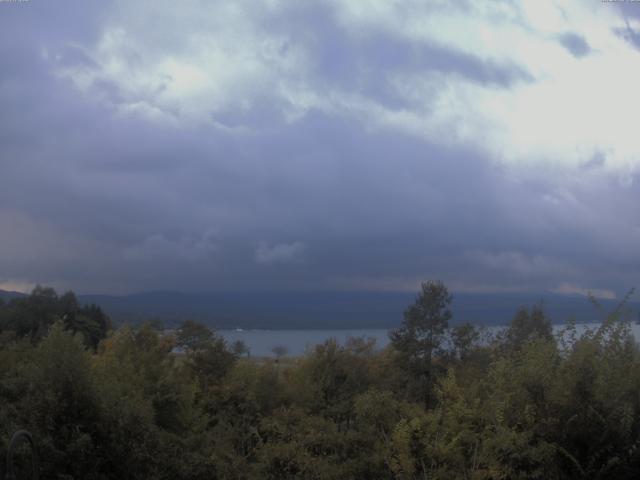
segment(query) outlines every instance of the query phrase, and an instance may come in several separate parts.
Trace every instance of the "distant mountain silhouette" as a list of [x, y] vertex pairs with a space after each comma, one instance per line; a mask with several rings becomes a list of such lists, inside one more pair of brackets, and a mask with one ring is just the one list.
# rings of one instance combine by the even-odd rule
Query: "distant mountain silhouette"
[[[393, 328], [401, 323], [404, 311], [415, 299], [415, 293], [363, 292], [245, 293], [211, 293], [148, 292], [124, 296], [84, 295], [79, 297], [82, 302], [98, 303], [117, 322], [134, 322], [151, 318], [159, 319], [170, 325], [187, 318], [203, 321], [215, 328], [332, 328]], [[563, 323], [572, 316], [580, 323], [601, 321], [600, 314], [584, 296], [543, 293], [498, 293], [486, 294], [454, 293], [452, 307], [454, 324], [468, 321], [475, 324], [492, 325], [504, 325], [510, 322], [518, 308], [543, 301], [545, 310], [555, 323]], [[612, 311], [618, 302], [614, 300], [599, 300], [605, 311]], [[629, 306], [635, 319], [640, 308], [639, 302], [629, 302]]]
[[[288, 329], [359, 328], [393, 328], [399, 325], [403, 317], [403, 311], [415, 300], [415, 293], [365, 292], [333, 292], [269, 293], [265, 292], [223, 293], [185, 293], [173, 291], [154, 291], [121, 296], [109, 295], [78, 295], [80, 303], [94, 303], [102, 307], [116, 323], [136, 323], [150, 319], [163, 321], [168, 328], [185, 319], [199, 320], [217, 329], [236, 328]], [[599, 313], [584, 296], [546, 293], [453, 293], [453, 324], [468, 322], [480, 325], [507, 325], [521, 306], [532, 306], [542, 300], [546, 311], [554, 323], [563, 323], [572, 316], [580, 323], [601, 321]], [[618, 302], [614, 300], [599, 300], [605, 311], [612, 311]], [[630, 302], [628, 306], [635, 321], [640, 310], [640, 302]], [[20, 293], [0, 291], [0, 298], [8, 299], [25, 295]]]
[[2, 299], [6, 301], [14, 298], [18, 298], [26, 296], [26, 294], [19, 292], [10, 291], [0, 290], [0, 299]]

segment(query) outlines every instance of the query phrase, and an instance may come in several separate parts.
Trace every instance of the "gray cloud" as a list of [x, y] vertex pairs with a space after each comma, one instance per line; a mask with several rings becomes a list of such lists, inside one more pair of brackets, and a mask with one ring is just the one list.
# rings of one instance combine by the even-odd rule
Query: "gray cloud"
[[573, 55], [579, 58], [587, 55], [591, 52], [591, 48], [585, 39], [581, 36], [577, 34], [570, 32], [562, 34], [558, 37], [559, 42]]
[[[522, 170], [505, 164], [489, 152], [456, 139], [456, 133], [443, 128], [442, 136], [426, 137], [398, 128], [389, 128], [361, 105], [371, 104], [399, 117], [415, 113], [411, 98], [397, 87], [398, 75], [442, 75], [443, 89], [450, 75], [491, 91], [506, 92], [536, 83], [536, 75], [510, 59], [486, 58], [446, 45], [403, 38], [388, 31], [362, 31], [360, 35], [343, 26], [331, 4], [291, 7], [284, 13], [259, 12], [248, 30], [258, 40], [277, 39], [276, 58], [248, 57], [237, 78], [206, 94], [192, 103], [169, 96], [161, 81], [145, 86], [148, 70], [141, 69], [140, 87], [130, 87], [138, 79], [117, 77], [104, 73], [109, 63], [99, 54], [105, 31], [123, 19], [105, 6], [78, 4], [78, 12], [30, 2], [23, 4], [0, 4], [0, 233], [0, 283], [47, 283], [84, 292], [119, 292], [173, 288], [185, 290], [290, 289], [413, 289], [422, 278], [441, 278], [459, 290], [540, 289], [627, 289], [640, 271], [636, 248], [640, 230], [636, 209], [640, 195], [634, 172], [608, 171], [607, 148], [598, 155], [586, 155], [580, 173], [537, 166]], [[190, 53], [187, 29], [151, 29], [140, 14], [124, 57], [131, 65], [150, 66], [163, 61], [153, 55]], [[157, 104], [172, 120], [155, 120], [147, 114]], [[573, 38], [563, 44], [577, 56], [582, 51]], [[296, 58], [292, 67], [279, 63], [283, 58]], [[207, 104], [220, 91], [222, 100]], [[75, 78], [63, 73], [73, 68]]]
[[301, 260], [306, 249], [305, 245], [300, 242], [295, 242], [291, 243], [281, 243], [273, 245], [269, 245], [265, 243], [260, 243], [255, 250], [255, 261], [260, 264], [264, 264], [268, 265], [280, 263], [286, 263], [297, 262]]

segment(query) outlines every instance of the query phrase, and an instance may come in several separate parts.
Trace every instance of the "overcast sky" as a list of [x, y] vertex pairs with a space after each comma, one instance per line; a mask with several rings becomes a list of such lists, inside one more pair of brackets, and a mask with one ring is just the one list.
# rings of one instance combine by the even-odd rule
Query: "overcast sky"
[[192, 291], [235, 290], [416, 290], [421, 279], [442, 279], [454, 291], [553, 291], [618, 296], [640, 279], [640, 4], [579, 0], [514, 2], [394, 0], [256, 1], [4, 1], [0, 1], [0, 288], [25, 290], [37, 282], [83, 293], [122, 293], [161, 289]]

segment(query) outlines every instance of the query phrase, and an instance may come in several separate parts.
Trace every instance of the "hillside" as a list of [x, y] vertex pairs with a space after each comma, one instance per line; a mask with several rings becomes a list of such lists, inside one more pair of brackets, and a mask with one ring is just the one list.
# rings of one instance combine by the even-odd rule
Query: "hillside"
[[[81, 301], [97, 303], [117, 322], [133, 322], [151, 318], [159, 319], [169, 324], [187, 318], [203, 321], [216, 328], [265, 328], [269, 329], [290, 328], [391, 328], [397, 326], [402, 318], [402, 312], [414, 299], [414, 293], [353, 292], [329, 293], [207, 293], [190, 294], [175, 292], [148, 292], [124, 296], [88, 295], [80, 296]], [[475, 294], [462, 293], [453, 295], [453, 324], [468, 321], [475, 324], [490, 325], [503, 325], [509, 322], [519, 307], [528, 306], [543, 300], [547, 312], [555, 323], [562, 323], [573, 316], [581, 323], [599, 321], [598, 312], [585, 297], [551, 294]], [[608, 312], [616, 307], [616, 301], [602, 299], [601, 304]], [[631, 302], [629, 306], [635, 319], [640, 310], [638, 302]]]
[[[169, 327], [187, 318], [202, 321], [215, 328], [312, 329], [333, 328], [393, 328], [400, 323], [404, 309], [414, 300], [414, 293], [371, 292], [239, 293], [186, 293], [171, 291], [157, 291], [118, 296], [114, 295], [78, 295], [80, 303], [97, 303], [117, 324], [138, 322], [150, 319], [162, 320]], [[475, 294], [459, 293], [453, 296], [453, 324], [468, 322], [480, 325], [506, 325], [519, 307], [533, 305], [542, 299], [546, 310], [554, 323], [563, 323], [572, 316], [580, 323], [600, 321], [598, 312], [585, 297], [544, 293]], [[631, 318], [638, 318], [640, 303], [635, 301], [628, 304]], [[0, 291], [0, 298], [7, 300], [25, 295], [18, 292]], [[612, 300], [599, 301], [607, 312], [613, 310], [618, 302]]]

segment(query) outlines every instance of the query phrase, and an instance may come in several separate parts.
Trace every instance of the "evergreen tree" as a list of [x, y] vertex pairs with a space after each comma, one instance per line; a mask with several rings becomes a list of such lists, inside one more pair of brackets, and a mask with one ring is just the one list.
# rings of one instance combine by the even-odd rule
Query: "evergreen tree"
[[433, 356], [440, 348], [444, 333], [448, 327], [448, 323], [452, 316], [450, 309], [452, 297], [445, 285], [439, 281], [428, 281], [421, 284], [421, 290], [414, 303], [405, 310], [402, 325], [390, 333], [391, 344], [398, 354], [399, 363], [411, 376], [417, 389], [414, 393], [421, 397], [425, 404], [429, 403], [431, 390], [433, 385]]

